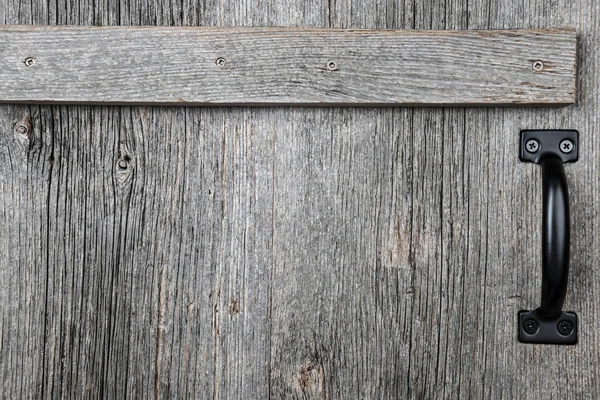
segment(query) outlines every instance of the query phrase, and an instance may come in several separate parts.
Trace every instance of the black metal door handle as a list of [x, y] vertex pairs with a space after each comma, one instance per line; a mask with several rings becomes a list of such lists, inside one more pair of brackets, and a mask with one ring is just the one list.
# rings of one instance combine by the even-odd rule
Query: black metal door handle
[[523, 310], [519, 312], [519, 341], [526, 343], [573, 344], [577, 343], [577, 315], [572, 312], [563, 312], [562, 308], [566, 297], [569, 268], [570, 244], [570, 222], [568, 188], [563, 163], [576, 161], [578, 156], [578, 131], [536, 131], [529, 130], [521, 132], [520, 160], [540, 164], [542, 168], [543, 194], [542, 241], [542, 276], [541, 305], [535, 310]]
[[549, 317], [554, 317], [561, 313], [566, 295], [569, 269], [570, 234], [570, 223], [568, 193], [567, 184], [562, 160], [556, 157], [547, 157], [542, 160], [543, 198], [542, 243], [542, 283], [540, 312]]

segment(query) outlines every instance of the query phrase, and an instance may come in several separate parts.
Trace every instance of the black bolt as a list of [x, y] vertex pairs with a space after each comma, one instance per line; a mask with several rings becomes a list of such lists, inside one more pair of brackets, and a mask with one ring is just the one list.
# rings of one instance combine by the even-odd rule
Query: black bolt
[[531, 319], [525, 321], [523, 327], [525, 332], [529, 334], [535, 334], [538, 330], [538, 324], [535, 320]]
[[573, 330], [573, 328], [572, 324], [568, 321], [560, 321], [558, 325], [558, 329], [559, 333], [566, 336], [570, 334]]

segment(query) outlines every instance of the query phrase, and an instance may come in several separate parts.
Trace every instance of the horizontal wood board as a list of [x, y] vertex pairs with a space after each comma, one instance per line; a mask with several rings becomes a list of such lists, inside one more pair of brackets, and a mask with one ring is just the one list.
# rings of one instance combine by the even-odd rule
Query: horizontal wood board
[[[0, 26], [0, 101], [7, 103], [80, 103], [105, 104], [218, 105], [564, 105], [573, 103], [575, 98], [576, 34], [573, 29], [501, 30], [356, 30], [246, 27], [242, 28], [162, 27], [17, 26]], [[537, 71], [533, 65], [540, 60]]]

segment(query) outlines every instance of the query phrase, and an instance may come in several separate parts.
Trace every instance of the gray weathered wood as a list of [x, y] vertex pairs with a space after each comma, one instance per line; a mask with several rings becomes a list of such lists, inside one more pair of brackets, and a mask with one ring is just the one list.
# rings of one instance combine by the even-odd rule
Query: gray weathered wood
[[[355, 30], [276, 28], [75, 27], [4, 26], [0, 28], [0, 102], [125, 104], [262, 105], [286, 104], [299, 105], [503, 105], [514, 104], [562, 105], [574, 103], [576, 36], [572, 29], [472, 31]], [[532, 67], [536, 60], [542, 61], [539, 72]]]
[[[594, 1], [450, 0], [446, 1], [318, 0], [94, 1], [0, 0], [0, 22], [15, 24], [292, 26], [381, 29], [490, 29], [576, 27], [579, 35], [577, 105], [563, 108], [229, 108], [0, 105], [0, 380], [4, 398], [388, 399], [599, 399], [598, 363], [600, 340], [600, 269], [599, 161], [600, 6]], [[519, 309], [537, 306], [541, 279], [540, 250], [541, 181], [539, 167], [518, 162], [518, 131], [523, 128], [575, 128], [581, 131], [581, 159], [567, 166], [573, 224], [572, 266], [566, 308], [580, 314], [581, 340], [575, 348], [518, 344], [514, 324]]]

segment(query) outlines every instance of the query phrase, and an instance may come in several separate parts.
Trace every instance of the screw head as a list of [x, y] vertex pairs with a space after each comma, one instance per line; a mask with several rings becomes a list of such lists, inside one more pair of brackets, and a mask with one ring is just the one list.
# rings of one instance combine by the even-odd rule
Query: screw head
[[215, 64], [220, 67], [224, 67], [226, 65], [226, 61], [225, 58], [221, 57], [219, 57], [215, 60]]
[[327, 69], [331, 71], [334, 71], [338, 69], [337, 64], [335, 61], [331, 61], [327, 62]]
[[529, 334], [535, 334], [538, 330], [539, 327], [538, 322], [532, 319], [529, 319], [524, 322], [523, 327], [524, 331]]
[[565, 336], [569, 335], [573, 331], [573, 327], [571, 323], [568, 321], [564, 320], [564, 321], [559, 322], [558, 327], [558, 332], [563, 335]]
[[539, 72], [543, 70], [544, 69], [544, 65], [542, 61], [538, 60], [539, 61], [535, 61], [532, 63], [532, 67], [535, 72]]
[[535, 153], [539, 150], [540, 146], [539, 142], [538, 141], [534, 139], [531, 139], [526, 142], [525, 147], [528, 153]]
[[35, 58], [31, 57], [27, 57], [24, 61], [24, 63], [27, 67], [31, 67], [35, 65], [36, 63], [36, 62]]
[[574, 147], [575, 147], [573, 142], [567, 139], [563, 140], [562, 140], [559, 145], [560, 151], [566, 154], [567, 154], [573, 151]]

